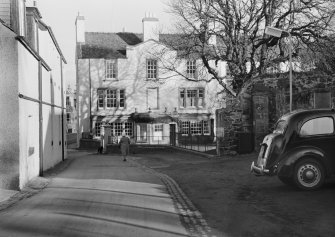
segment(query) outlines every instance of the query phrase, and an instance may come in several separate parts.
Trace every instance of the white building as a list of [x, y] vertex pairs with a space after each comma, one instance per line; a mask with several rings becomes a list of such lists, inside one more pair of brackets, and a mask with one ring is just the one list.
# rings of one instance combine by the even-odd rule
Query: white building
[[[100, 138], [100, 126], [105, 123], [110, 125], [111, 131], [109, 142], [113, 142], [124, 131], [135, 143], [168, 144], [175, 142], [175, 136], [194, 136], [215, 137], [215, 109], [222, 107], [222, 88], [216, 80], [210, 80], [208, 73], [204, 70], [199, 59], [190, 57], [186, 58], [181, 58], [178, 51], [172, 50], [169, 44], [179, 37], [178, 35], [158, 33], [158, 19], [150, 15], [143, 18], [143, 34], [120, 32], [122, 33], [114, 33], [85, 32], [85, 20], [83, 16], [78, 16], [76, 20], [77, 50], [76, 56], [77, 60], [78, 130], [78, 139], [91, 137]], [[177, 67], [177, 71], [168, 70], [166, 65], [172, 63]], [[176, 72], [184, 72], [183, 76]]]
[[1, 0], [0, 9], [0, 101], [1, 124], [0, 129], [0, 188], [7, 189], [21, 189], [30, 179], [43, 174], [43, 172], [66, 158], [64, 113], [65, 115], [64, 98], [63, 66], [66, 62], [52, 31], [41, 19], [41, 15], [36, 6], [26, 7], [25, 0]]

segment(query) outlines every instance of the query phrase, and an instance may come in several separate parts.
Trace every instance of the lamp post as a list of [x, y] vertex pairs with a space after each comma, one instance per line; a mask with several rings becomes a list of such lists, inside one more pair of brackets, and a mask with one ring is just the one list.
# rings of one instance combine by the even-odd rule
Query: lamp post
[[289, 76], [290, 98], [290, 105], [289, 103], [290, 109], [290, 113], [292, 110], [292, 37], [290, 33], [290, 32], [280, 29], [274, 27], [270, 27], [268, 25], [265, 29], [265, 34], [267, 34], [276, 37], [281, 37], [282, 32], [284, 32], [288, 34], [289, 36]]

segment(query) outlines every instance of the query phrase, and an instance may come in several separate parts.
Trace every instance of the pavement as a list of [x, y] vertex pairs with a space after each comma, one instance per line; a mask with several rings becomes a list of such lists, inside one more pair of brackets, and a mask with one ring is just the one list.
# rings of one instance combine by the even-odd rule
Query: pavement
[[0, 189], [0, 190], [0, 203], [6, 201], [16, 194], [19, 192], [17, 191], [12, 190]]
[[171, 178], [136, 163], [136, 158], [130, 157], [127, 162], [123, 162], [121, 156], [115, 155], [101, 155], [88, 151], [69, 151], [69, 158], [54, 169], [46, 173], [44, 177], [38, 177], [31, 182], [20, 192], [1, 192], [2, 202], [0, 202], [0, 236], [113, 236], [132, 237], [137, 236], [154, 237], [165, 236], [210, 236], [211, 229], [198, 211], [175, 182]]

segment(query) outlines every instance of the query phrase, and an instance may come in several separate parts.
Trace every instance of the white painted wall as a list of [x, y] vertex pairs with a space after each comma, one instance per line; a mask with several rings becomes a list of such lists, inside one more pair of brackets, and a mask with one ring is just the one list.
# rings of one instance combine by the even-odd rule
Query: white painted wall
[[39, 159], [40, 155], [39, 144], [39, 105], [38, 103], [22, 99], [19, 100], [20, 107], [19, 113], [20, 123], [19, 129], [20, 137], [20, 189], [30, 180], [35, 177], [39, 176]]
[[78, 78], [80, 78], [80, 84], [79, 82], [77, 86], [78, 99], [79, 97], [78, 105], [79, 105], [77, 109], [78, 111], [78, 131], [77, 131], [80, 138], [81, 138], [82, 131], [83, 132], [89, 132], [90, 130], [89, 110], [90, 100], [90, 89], [89, 68], [89, 61], [88, 59], [80, 60], [82, 59], [78, 60]]
[[[63, 90], [62, 92], [61, 63], [61, 57], [48, 31], [39, 30], [40, 42], [40, 54], [52, 70], [50, 72], [43, 69], [42, 74], [42, 89], [43, 87], [42, 95], [43, 101], [56, 106], [43, 105], [43, 143], [44, 149], [43, 154], [43, 169], [46, 170], [52, 167], [61, 161], [62, 161], [62, 143], [65, 142], [65, 138], [66, 116], [64, 122], [64, 141], [62, 141], [62, 118], [61, 114], [62, 110], [58, 107], [62, 107], [62, 96], [64, 96], [64, 107], [65, 105], [65, 82], [63, 82]], [[66, 154], [66, 147], [65, 149], [65, 156]]]
[[19, 79], [19, 93], [20, 93], [26, 96], [36, 99], [38, 99], [38, 62], [31, 53], [29, 53], [25, 47], [21, 44], [18, 44], [18, 55], [19, 55], [18, 59], [19, 71], [18, 75]]
[[[92, 115], [104, 116], [109, 115], [117, 116], [128, 115], [135, 112], [135, 107], [139, 113], [144, 112], [148, 112], [147, 99], [147, 88], [159, 87], [159, 108], [154, 112], [163, 113], [167, 107], [167, 113], [173, 112], [176, 108], [179, 113], [187, 114], [192, 113], [212, 113], [211, 118], [215, 118], [215, 110], [222, 106], [224, 94], [217, 94], [223, 89], [215, 79], [209, 82], [203, 81], [199, 81], [195, 82], [187, 80], [170, 71], [159, 69], [158, 75], [162, 79], [151, 81], [146, 79], [146, 59], [161, 55], [163, 61], [176, 58], [176, 52], [170, 52], [166, 54], [160, 53], [167, 50], [165, 46], [152, 40], [143, 43], [127, 49], [127, 59], [118, 59], [118, 80], [105, 80], [105, 63], [104, 59], [78, 59], [78, 77], [80, 82], [78, 83], [79, 103], [79, 122], [80, 132], [89, 132], [89, 112], [90, 84], [91, 83], [92, 103]], [[126, 90], [126, 108], [122, 109], [101, 110], [97, 111], [97, 88], [113, 88]], [[188, 88], [192, 87], [196, 88], [201, 87], [205, 88], [205, 105], [203, 108], [183, 109], [179, 108], [179, 87]], [[181, 61], [178, 65], [178, 71], [186, 71], [186, 61]], [[209, 78], [208, 73], [202, 73], [201, 78]], [[163, 65], [158, 61], [158, 68]], [[89, 75], [92, 81], [90, 82]]]
[[0, 0], [0, 17], [6, 24], [10, 25], [10, 10], [11, 0]]
[[[20, 144], [20, 189], [32, 178], [38, 176], [39, 170], [39, 157], [40, 153], [39, 148], [39, 107], [38, 103], [24, 99], [19, 99], [19, 122]], [[38, 62], [34, 57], [22, 44], [18, 44], [18, 67], [19, 89], [19, 93], [34, 99], [38, 99]]]
[[18, 42], [14, 39], [15, 34], [6, 27], [0, 24], [0, 70], [1, 74], [0, 79], [0, 112], [1, 116], [0, 137], [0, 189], [17, 189], [19, 186], [19, 151], [20, 153], [19, 144], [19, 110], [18, 87], [18, 53], [17, 46]]

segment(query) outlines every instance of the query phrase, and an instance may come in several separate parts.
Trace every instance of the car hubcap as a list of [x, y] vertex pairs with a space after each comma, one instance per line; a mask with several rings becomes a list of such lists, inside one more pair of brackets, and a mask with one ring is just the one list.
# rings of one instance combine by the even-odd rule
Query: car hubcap
[[306, 164], [302, 166], [301, 166], [298, 171], [298, 179], [301, 184], [306, 187], [312, 187], [316, 185], [320, 182], [321, 176], [320, 171], [318, 167], [312, 164]]

